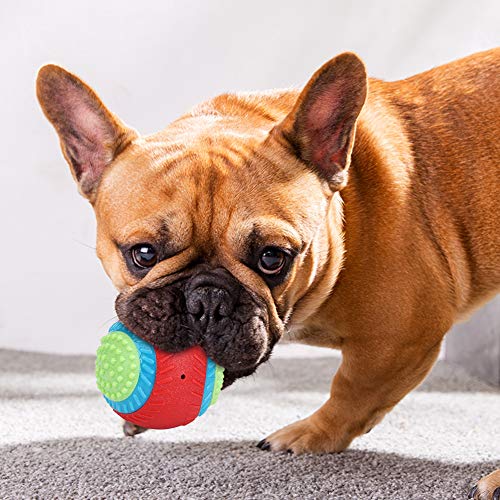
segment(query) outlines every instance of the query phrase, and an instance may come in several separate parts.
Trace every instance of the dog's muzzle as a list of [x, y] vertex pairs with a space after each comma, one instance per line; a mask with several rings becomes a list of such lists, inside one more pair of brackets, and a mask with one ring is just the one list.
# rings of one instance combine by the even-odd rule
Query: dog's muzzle
[[260, 363], [268, 358], [275, 341], [269, 328], [267, 308], [255, 298], [224, 268], [208, 270], [204, 268], [188, 277], [163, 286], [150, 285], [135, 291], [130, 295], [119, 294], [116, 301], [116, 310], [120, 319], [131, 331], [157, 347], [168, 352], [177, 352], [195, 345], [202, 345], [208, 356], [227, 370], [227, 385], [236, 378], [252, 373]]

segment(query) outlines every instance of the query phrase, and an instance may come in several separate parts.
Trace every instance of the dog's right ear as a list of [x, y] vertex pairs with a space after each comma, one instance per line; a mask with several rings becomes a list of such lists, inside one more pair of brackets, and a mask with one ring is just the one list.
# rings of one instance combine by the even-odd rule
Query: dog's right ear
[[99, 182], [104, 171], [117, 155], [124, 150], [137, 135], [135, 131], [127, 127], [105, 107], [93, 90], [76, 76], [55, 65], [45, 65], [39, 71], [36, 84], [37, 97], [44, 113], [59, 135], [62, 151], [71, 169], [73, 176], [78, 184], [81, 193], [93, 203]]

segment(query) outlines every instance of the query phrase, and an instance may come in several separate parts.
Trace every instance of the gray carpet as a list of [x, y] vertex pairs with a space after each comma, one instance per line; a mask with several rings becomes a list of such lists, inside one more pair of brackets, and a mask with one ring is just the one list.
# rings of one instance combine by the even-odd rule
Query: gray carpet
[[105, 404], [94, 385], [92, 357], [47, 355], [0, 350], [0, 498], [175, 498], [190, 499], [207, 498], [270, 499], [292, 498], [371, 499], [466, 499], [468, 489], [477, 479], [500, 465], [500, 391], [468, 376], [459, 368], [440, 362], [424, 384], [410, 395], [374, 430], [356, 441], [350, 450], [341, 454], [317, 456], [307, 455], [296, 457], [259, 451], [254, 444], [268, 433], [313, 411], [327, 396], [331, 376], [340, 360], [326, 351], [285, 344], [278, 347], [278, 354], [253, 377], [238, 382], [222, 393], [218, 403], [201, 418], [185, 428], [148, 432], [133, 439], [122, 437], [119, 420]]

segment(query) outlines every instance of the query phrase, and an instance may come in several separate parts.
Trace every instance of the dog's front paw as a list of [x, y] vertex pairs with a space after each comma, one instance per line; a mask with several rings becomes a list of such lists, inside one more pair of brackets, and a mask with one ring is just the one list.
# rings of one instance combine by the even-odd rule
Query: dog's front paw
[[350, 439], [338, 436], [333, 429], [320, 420], [317, 414], [314, 414], [309, 417], [282, 428], [261, 441], [257, 445], [261, 450], [280, 451], [284, 451], [295, 454], [308, 453], [326, 453], [339, 452], [346, 448], [350, 443]]
[[148, 429], [137, 425], [127, 421], [124, 421], [123, 426], [123, 432], [125, 436], [129, 437], [133, 437], [138, 434], [145, 432]]
[[478, 500], [500, 500], [500, 468], [492, 473], [484, 477], [470, 490], [468, 498]]

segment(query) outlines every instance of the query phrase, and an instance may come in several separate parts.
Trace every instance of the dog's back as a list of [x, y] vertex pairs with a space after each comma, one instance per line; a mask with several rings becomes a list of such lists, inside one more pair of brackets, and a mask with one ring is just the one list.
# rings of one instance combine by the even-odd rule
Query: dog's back
[[423, 217], [433, 234], [436, 244], [446, 260], [457, 288], [459, 311], [465, 314], [482, 304], [500, 289], [500, 144], [500, 49], [492, 49], [434, 69], [405, 80], [388, 84], [390, 100], [403, 120], [415, 160], [412, 184]]

